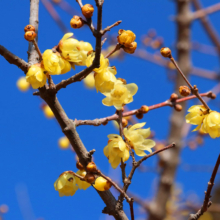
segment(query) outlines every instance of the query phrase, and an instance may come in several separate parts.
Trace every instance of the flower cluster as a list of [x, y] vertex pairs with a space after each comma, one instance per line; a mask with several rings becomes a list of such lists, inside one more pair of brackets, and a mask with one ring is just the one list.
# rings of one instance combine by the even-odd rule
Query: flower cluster
[[[149, 151], [150, 153], [152, 152], [151, 148], [155, 146], [155, 142], [154, 141], [150, 139], [145, 139], [150, 136], [150, 128], [146, 129], [142, 129], [142, 127], [147, 123], [138, 123], [128, 128], [124, 128], [123, 132], [125, 137], [125, 142], [122, 137], [116, 134], [112, 134], [108, 135], [109, 141], [108, 140], [108, 144], [104, 149], [104, 155], [108, 158], [109, 162], [114, 169], [117, 168], [121, 161], [125, 162], [129, 159], [130, 155], [129, 151], [129, 147], [134, 150], [137, 155], [140, 156], [144, 156], [146, 155], [145, 151]], [[126, 140], [127, 144], [125, 143]]]
[[207, 133], [212, 137], [210, 138], [215, 138], [220, 137], [220, 113], [211, 110], [209, 111], [203, 106], [199, 105], [195, 105], [188, 109], [190, 113], [186, 115], [186, 122], [198, 126], [192, 131], [196, 131], [200, 129], [201, 129], [201, 132], [206, 133]]
[[47, 49], [42, 55], [42, 62], [32, 65], [29, 69], [26, 75], [26, 79], [32, 86], [35, 89], [42, 87], [46, 84], [46, 81], [48, 74], [53, 75], [57, 75], [64, 74], [70, 71], [72, 66], [73, 69], [75, 69], [75, 65], [86, 65], [87, 53], [93, 49], [90, 43], [76, 40], [77, 39], [71, 38], [74, 33], [66, 33], [60, 41], [57, 49]]

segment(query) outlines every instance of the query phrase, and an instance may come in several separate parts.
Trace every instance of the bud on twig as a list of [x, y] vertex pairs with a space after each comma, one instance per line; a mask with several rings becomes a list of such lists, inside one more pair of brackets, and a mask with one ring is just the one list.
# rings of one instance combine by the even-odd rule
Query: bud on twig
[[175, 110], [180, 112], [182, 110], [182, 106], [179, 104], [175, 104], [177, 105], [174, 105]]
[[144, 113], [137, 113], [136, 116], [138, 119], [142, 119], [144, 115], [142, 114]]
[[26, 25], [28, 26], [25, 26], [24, 30], [25, 32], [30, 31], [34, 31], [35, 33], [35, 27], [31, 25]]
[[77, 160], [76, 166], [79, 170], [83, 170], [84, 168], [82, 164], [78, 161]]
[[185, 86], [180, 86], [179, 88], [179, 92], [181, 95], [186, 97], [187, 96], [191, 94], [191, 91], [189, 87]]
[[137, 47], [137, 43], [136, 42], [132, 42], [129, 46], [124, 46], [123, 49], [126, 53], [133, 54], [135, 51]]
[[91, 18], [93, 16], [94, 8], [91, 4], [86, 4], [80, 9], [82, 10], [82, 14], [87, 18]]
[[90, 162], [90, 164], [89, 162], [86, 168], [88, 172], [96, 172], [97, 170], [97, 168], [94, 162]]
[[144, 114], [148, 112], [149, 111], [149, 107], [145, 105], [144, 105], [142, 106], [141, 106], [140, 110], [139, 108], [140, 113], [144, 113]]
[[37, 34], [33, 31], [29, 31], [25, 32], [24, 38], [28, 41], [32, 41], [36, 38]]
[[84, 22], [82, 18], [78, 16], [73, 16], [73, 17], [70, 21], [70, 23], [71, 27], [75, 29], [80, 28], [84, 25]]
[[170, 97], [170, 100], [173, 102], [177, 100], [178, 99], [178, 95], [176, 93], [172, 93]]
[[172, 57], [171, 56], [171, 50], [167, 47], [163, 47], [163, 49], [162, 47], [160, 51], [162, 56], [168, 58]]
[[85, 180], [89, 183], [91, 184], [94, 183], [95, 179], [95, 176], [93, 174], [87, 173], [85, 177]]

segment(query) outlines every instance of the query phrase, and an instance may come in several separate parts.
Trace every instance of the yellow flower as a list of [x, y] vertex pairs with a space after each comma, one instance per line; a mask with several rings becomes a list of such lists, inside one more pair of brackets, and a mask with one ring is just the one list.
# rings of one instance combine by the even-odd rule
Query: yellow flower
[[[42, 57], [45, 70], [49, 72], [52, 75], [57, 75], [61, 74], [61, 72], [65, 67], [65, 72], [66, 70], [66, 63], [69, 61], [66, 61], [62, 58], [58, 52], [54, 53], [53, 51], [48, 49], [43, 53]], [[72, 69], [69, 63], [70, 68], [68, 70]]]
[[118, 38], [118, 42], [126, 47], [130, 47], [131, 43], [134, 42], [135, 38], [136, 40], [136, 36], [132, 31], [128, 30], [124, 30], [120, 29], [118, 33], [120, 35], [116, 38]]
[[114, 87], [115, 81], [116, 83], [116, 78], [115, 76], [117, 72], [115, 67], [113, 66], [114, 67], [109, 67], [104, 71], [99, 73], [95, 73], [94, 77], [95, 79], [95, 85], [97, 92], [99, 91], [104, 94], [107, 93], [111, 92], [111, 91]]
[[44, 113], [47, 118], [54, 118], [54, 115], [52, 111], [48, 105], [45, 105], [43, 108]]
[[197, 125], [197, 127], [192, 131], [196, 131], [199, 130], [202, 124], [203, 120], [205, 116], [206, 108], [204, 106], [200, 105], [195, 105], [191, 107], [188, 110], [189, 114], [187, 114], [185, 118], [187, 123], [194, 124], [192, 125]]
[[93, 50], [93, 48], [90, 43], [81, 41], [79, 43], [80, 52], [80, 56], [79, 57], [80, 61], [76, 63], [76, 65], [85, 66], [86, 66], [86, 64], [87, 56], [88, 52]]
[[61, 54], [63, 58], [70, 62], [80, 62], [79, 55], [80, 57], [80, 52], [79, 41], [73, 38], [69, 38], [74, 35], [72, 34], [74, 33], [68, 33], [63, 36], [64, 37], [60, 40], [59, 45], [59, 49], [61, 50]]
[[[81, 189], [85, 190], [89, 187], [92, 185], [90, 184], [89, 183], [85, 181], [81, 181], [78, 177], [75, 177], [76, 183], [78, 185], [79, 189]], [[84, 170], [79, 170], [75, 173], [83, 177], [87, 176], [86, 175], [86, 171]]]
[[203, 121], [203, 124], [201, 128], [201, 131], [205, 133], [208, 133], [211, 137], [212, 138], [220, 137], [220, 113], [219, 113], [215, 111], [210, 111], [209, 113], [205, 115], [205, 117]]
[[121, 161], [121, 160], [124, 162], [128, 160], [130, 156], [129, 151], [129, 150], [126, 145], [127, 144], [123, 141], [122, 137], [116, 134], [110, 134], [109, 136], [108, 134], [109, 142], [108, 140], [108, 144], [104, 149], [104, 155], [109, 159], [109, 163], [111, 163], [111, 165], [114, 169], [117, 168]]
[[59, 195], [60, 197], [65, 196], [73, 196], [77, 190], [78, 189], [78, 185], [77, 187], [75, 177], [72, 173], [72, 171], [65, 171], [65, 172], [61, 174], [57, 180], [55, 181], [54, 186], [55, 190], [59, 192]]
[[94, 187], [95, 188], [99, 191], [104, 191], [108, 190], [111, 186], [111, 183], [104, 178], [100, 176], [101, 177], [99, 177], [95, 180], [95, 184], [93, 185]]
[[155, 146], [155, 142], [154, 141], [150, 139], [146, 139], [150, 134], [150, 128], [146, 129], [140, 129], [147, 123], [138, 123], [128, 128], [124, 128], [124, 134], [130, 146], [134, 149], [135, 153], [139, 156], [144, 156], [146, 155], [145, 150], [150, 152], [150, 153], [152, 152], [151, 148]]
[[67, 137], [65, 136], [63, 137], [62, 137], [58, 140], [58, 144], [60, 148], [65, 149], [67, 149], [69, 147], [70, 143]]
[[[101, 73], [105, 71], [106, 71], [106, 70], [109, 65], [109, 61], [106, 57], [105, 59], [103, 54], [101, 54], [100, 59], [100, 67], [98, 68], [93, 69], [93, 71], [97, 73]], [[88, 56], [86, 60], [86, 65], [87, 67], [91, 66], [95, 57], [95, 52], [91, 52]]]
[[26, 75], [26, 79], [31, 85], [33, 89], [38, 89], [39, 87], [43, 87], [46, 83], [46, 75], [44, 73], [45, 70], [42, 68], [40, 64], [35, 64], [31, 66], [28, 71]]
[[94, 75], [95, 74], [91, 73], [84, 79], [83, 80], [84, 84], [87, 88], [92, 89], [95, 87], [95, 82]]
[[64, 63], [64, 65], [61, 71], [61, 74], [64, 74], [70, 71], [71, 70], [71, 66], [74, 70], [76, 68], [72, 67], [74, 66], [73, 63], [71, 63], [66, 60], [62, 58], [61, 58]]
[[16, 84], [19, 90], [23, 92], [27, 91], [29, 89], [30, 85], [30, 84], [31, 83], [27, 82], [25, 77], [20, 77], [17, 82]]
[[123, 105], [126, 104], [127, 104], [133, 101], [133, 97], [136, 93], [138, 89], [137, 85], [133, 83], [125, 85], [122, 81], [118, 80], [117, 80], [114, 85], [114, 88], [111, 90], [112, 91], [103, 95], [108, 96], [102, 100], [102, 103], [107, 106], [111, 106], [114, 105], [114, 106], [117, 110], [121, 110]]

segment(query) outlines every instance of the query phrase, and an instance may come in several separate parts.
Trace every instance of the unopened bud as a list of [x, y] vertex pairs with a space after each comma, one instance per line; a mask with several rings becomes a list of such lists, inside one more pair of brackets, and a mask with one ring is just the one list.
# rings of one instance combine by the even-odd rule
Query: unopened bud
[[135, 51], [137, 47], [137, 43], [135, 42], [133, 42], [128, 46], [123, 47], [123, 49], [126, 53], [133, 54]]
[[77, 160], [76, 167], [80, 170], [84, 170], [84, 168], [82, 164], [78, 161]]
[[91, 4], [86, 4], [82, 7], [81, 11], [82, 9], [82, 14], [87, 18], [91, 18], [93, 16], [94, 8]]
[[180, 112], [182, 110], [182, 106], [179, 104], [175, 104], [177, 105], [174, 105], [175, 110]]
[[161, 48], [160, 52], [163, 57], [170, 58], [171, 56], [171, 51], [168, 47], [165, 47]]
[[108, 121], [107, 120], [102, 123], [103, 126], [104, 124], [104, 126], [108, 124]]
[[73, 17], [70, 21], [70, 23], [71, 27], [75, 29], [80, 28], [84, 25], [84, 22], [82, 18], [78, 16], [73, 16]]
[[170, 99], [172, 102], [177, 100], [178, 99], [178, 95], [176, 93], [172, 93], [170, 97]]
[[129, 124], [128, 123], [127, 119], [123, 118], [122, 119], [122, 126], [125, 127]]
[[186, 97], [187, 96], [191, 94], [191, 91], [189, 87], [185, 86], [180, 86], [179, 88], [179, 92], [181, 95]]
[[89, 162], [86, 168], [88, 172], [96, 172], [97, 170], [97, 168], [94, 162], [90, 162], [90, 164]]
[[144, 113], [137, 113], [136, 116], [138, 119], [142, 119], [144, 115], [142, 114]]
[[26, 25], [28, 26], [25, 26], [24, 30], [25, 32], [30, 31], [34, 31], [35, 33], [35, 27], [31, 25]]
[[212, 92], [211, 92], [206, 96], [212, 99], [215, 99], [216, 98], [216, 94], [215, 94]]
[[139, 110], [140, 112], [145, 114], [146, 113], [149, 111], [149, 107], [145, 105], [141, 106], [141, 108]]
[[93, 174], [87, 173], [85, 177], [85, 180], [89, 183], [91, 184], [94, 183], [95, 179], [95, 176]]
[[28, 41], [32, 41], [36, 38], [37, 34], [33, 31], [27, 31], [24, 36], [24, 38]]
[[118, 43], [121, 43], [119, 44], [126, 46], [124, 47], [129, 47], [134, 40], [136, 39], [136, 35], [131, 31], [130, 30], [126, 30], [120, 29], [118, 32], [119, 36], [117, 37]]

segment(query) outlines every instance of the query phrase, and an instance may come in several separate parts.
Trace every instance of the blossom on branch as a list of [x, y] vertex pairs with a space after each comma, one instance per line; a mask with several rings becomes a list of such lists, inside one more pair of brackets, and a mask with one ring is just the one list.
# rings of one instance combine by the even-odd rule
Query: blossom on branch
[[[88, 182], [80, 180], [78, 177], [75, 177], [76, 183], [78, 185], [79, 189], [81, 189], [85, 190], [92, 185], [88, 183]], [[86, 171], [84, 170], [79, 170], [75, 173], [83, 177], [87, 176], [86, 175]]]
[[154, 147], [156, 143], [153, 140], [149, 139], [145, 139], [149, 137], [151, 133], [150, 128], [146, 129], [142, 129], [142, 127], [147, 123], [143, 122], [145, 123], [138, 123], [128, 128], [124, 128], [123, 132], [128, 143], [138, 156], [144, 156], [147, 154], [143, 151], [149, 151], [151, 154], [152, 150], [151, 148], [153, 148]]
[[137, 85], [133, 83], [125, 85], [121, 80], [117, 80], [114, 85], [114, 87], [109, 93], [105, 93], [106, 99], [105, 97], [102, 101], [103, 104], [107, 106], [111, 106], [113, 105], [117, 110], [121, 110], [123, 105], [130, 103], [133, 101], [133, 97], [136, 93], [138, 89], [138, 87]]
[[80, 61], [76, 63], [76, 65], [85, 66], [86, 66], [86, 64], [87, 56], [88, 52], [93, 50], [93, 48], [91, 44], [87, 42], [79, 41], [79, 45], [80, 51], [79, 59]]
[[73, 196], [77, 190], [78, 189], [78, 185], [77, 187], [75, 177], [72, 172], [73, 171], [64, 171], [55, 182], [54, 185], [55, 190], [59, 192], [59, 195], [60, 197], [65, 196]]
[[41, 64], [35, 64], [31, 66], [28, 71], [26, 75], [26, 79], [31, 85], [33, 89], [38, 89], [39, 87], [43, 87], [46, 83], [46, 78], [47, 78], [44, 72], [45, 71], [42, 67]]
[[95, 189], [97, 189], [99, 191], [105, 191], [109, 189], [110, 189], [111, 185], [111, 183], [107, 180], [104, 178], [100, 176], [101, 177], [99, 177], [95, 180], [95, 184], [93, 185]]
[[117, 168], [121, 161], [121, 160], [124, 162], [128, 160], [130, 156], [129, 151], [129, 150], [126, 145], [127, 144], [123, 141], [122, 137], [116, 134], [110, 134], [109, 136], [108, 134], [109, 142], [108, 140], [108, 144], [104, 149], [104, 154], [109, 160], [109, 162], [114, 169]]

